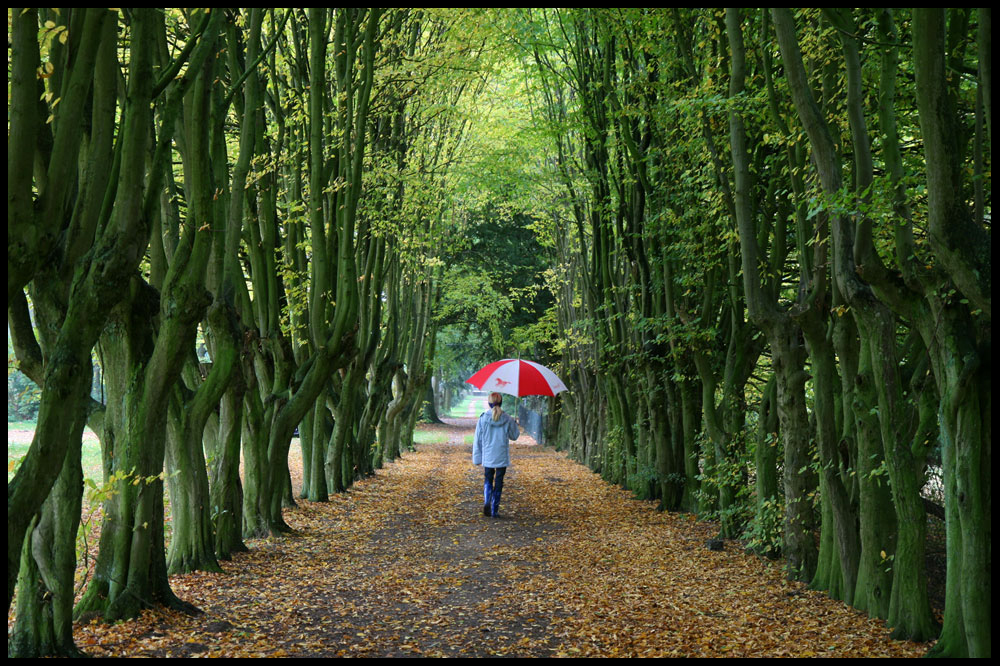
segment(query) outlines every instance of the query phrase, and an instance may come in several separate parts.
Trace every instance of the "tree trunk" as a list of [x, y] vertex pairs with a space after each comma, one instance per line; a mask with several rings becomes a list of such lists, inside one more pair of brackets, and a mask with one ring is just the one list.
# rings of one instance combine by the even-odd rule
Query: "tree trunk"
[[239, 474], [240, 456], [240, 441], [242, 433], [244, 387], [241, 378], [236, 378], [223, 397], [220, 405], [218, 447], [213, 454], [210, 483], [212, 517], [215, 529], [215, 544], [217, 558], [224, 560], [231, 559], [234, 553], [248, 551], [242, 539], [243, 492]]
[[770, 378], [762, 394], [760, 409], [758, 415], [758, 430], [754, 456], [756, 501], [753, 531], [761, 543], [756, 549], [759, 554], [771, 558], [777, 557], [781, 551], [774, 537], [778, 536], [779, 523], [777, 513], [780, 499], [777, 474], [779, 432], [777, 406], [777, 386], [775, 374], [771, 374]]
[[214, 362], [212, 372], [217, 374], [200, 386], [201, 404], [196, 408], [197, 397], [185, 402], [181, 387], [177, 386], [168, 409], [166, 458], [169, 475], [168, 489], [170, 493], [172, 536], [168, 557], [168, 573], [186, 573], [198, 570], [222, 572], [217, 562], [207, 468], [204, 454], [203, 435], [209, 411], [217, 403], [222, 391], [212, 391], [208, 382], [213, 381], [224, 391], [228, 376], [231, 372], [234, 359], [229, 359], [229, 369], [222, 368], [225, 361]]
[[[75, 585], [77, 531], [79, 526], [83, 483], [80, 445], [70, 445], [58, 478], [37, 519], [24, 542], [18, 585], [17, 618], [9, 642], [9, 657], [75, 657], [83, 655], [74, 643], [72, 626]], [[82, 418], [73, 429], [78, 442], [82, 435], [84, 423]]]
[[858, 558], [860, 549], [856, 524], [857, 519], [840, 474], [840, 463], [836, 438], [836, 410], [835, 399], [839, 385], [832, 343], [828, 336], [828, 322], [816, 313], [812, 316], [817, 320], [803, 327], [808, 342], [813, 371], [814, 413], [816, 420], [816, 436], [819, 452], [821, 500], [823, 504], [823, 520], [821, 532], [821, 544], [817, 570], [811, 584], [814, 589], [825, 590], [835, 599], [841, 599], [850, 604], [855, 590]]
[[812, 438], [805, 402], [805, 349], [801, 341], [798, 327], [789, 318], [782, 316], [770, 327], [769, 335], [774, 371], [777, 383], [777, 404], [782, 442], [784, 450], [784, 480], [785, 510], [783, 551], [788, 564], [790, 578], [809, 582], [814, 575], [818, 558], [813, 533], [816, 527], [809, 495], [816, 486], [815, 474], [811, 471], [812, 455], [809, 443]]
[[443, 423], [438, 415], [436, 404], [436, 393], [433, 387], [433, 382], [428, 382], [425, 396], [423, 404], [423, 412], [422, 417], [424, 422], [435, 424], [441, 424]]
[[[75, 420], [79, 417], [66, 408], [75, 404], [81, 410], [88, 385], [78, 373], [85, 372], [89, 381], [91, 352], [111, 307], [123, 297], [121, 286], [142, 256], [141, 246], [148, 238], [147, 218], [143, 213], [143, 194], [146, 184], [152, 77], [147, 45], [154, 37], [154, 14], [139, 10], [133, 28], [140, 39], [135, 40], [129, 70], [128, 106], [120, 122], [121, 165], [110, 223], [96, 234], [94, 252], [74, 256], [83, 257], [74, 268], [72, 295], [55, 341], [49, 346], [38, 423], [32, 444], [8, 487], [8, 609], [12, 600], [24, 536], [29, 524], [42, 505], [58, 475]], [[16, 60], [17, 72], [32, 71], [32, 51], [37, 62], [37, 12], [20, 12], [15, 25], [16, 50], [19, 56], [30, 39], [31, 47]], [[33, 125], [34, 119], [20, 116], [15, 107], [11, 122], [12, 146], [27, 137], [24, 154], [31, 161], [22, 168], [9, 169], [10, 173], [26, 179], [32, 172], [34, 131], [28, 132], [18, 122], [20, 118]], [[113, 50], [107, 49], [97, 69], [97, 80], [104, 99], [114, 99], [116, 73]], [[19, 186], [27, 191], [10, 191], [9, 206], [18, 203], [18, 194], [25, 194], [20, 204], [31, 208], [31, 180], [24, 180]], [[30, 215], [15, 206], [8, 219], [15, 233], [22, 223], [31, 227]], [[52, 155], [59, 171], [77, 165], [77, 155]], [[14, 78], [29, 87], [29, 104], [34, 105], [37, 97], [36, 78]], [[19, 300], [11, 297], [11, 290], [19, 291], [28, 280], [8, 280], [9, 303]], [[76, 121], [84, 100], [80, 99], [65, 104]], [[43, 224], [63, 223], [61, 212], [47, 217]], [[100, 39], [116, 44], [114, 25]], [[54, 183], [73, 184], [69, 174], [63, 173]], [[159, 182], [154, 173], [147, 186], [156, 190]], [[111, 76], [103, 77], [106, 62], [110, 62]], [[75, 61], [86, 72], [86, 57]], [[98, 195], [96, 213], [104, 203]], [[116, 107], [111, 103], [108, 111], [113, 117]], [[20, 255], [9, 246], [9, 256]], [[86, 94], [88, 88], [81, 87], [79, 93]]]
[[859, 490], [859, 515], [861, 551], [853, 605], [873, 617], [888, 619], [892, 585], [892, 563], [896, 549], [896, 512], [892, 499], [878, 417], [868, 406], [877, 404], [875, 381], [870, 359], [870, 337], [862, 342], [855, 394], [859, 399], [854, 411], [855, 429], [858, 444], [857, 471]]
[[308, 485], [309, 491], [306, 496], [311, 501], [325, 501], [329, 500], [327, 475], [324, 467], [330, 439], [332, 435], [334, 423], [325, 400], [317, 400], [311, 418], [312, 427], [308, 433], [301, 432], [300, 437], [310, 436], [312, 441], [309, 447], [310, 455], [310, 464], [308, 468]]
[[164, 543], [163, 471], [168, 390], [179, 374], [176, 350], [188, 348], [178, 328], [187, 326], [185, 322], [169, 319], [162, 323], [156, 345], [152, 339], [152, 323], [158, 309], [155, 294], [142, 280], [134, 278], [129, 300], [116, 308], [112, 321], [102, 338], [108, 399], [103, 445], [112, 447], [112, 479], [117, 491], [105, 504], [105, 518], [94, 576], [76, 612], [98, 611], [107, 621], [134, 618], [143, 609], [159, 604], [191, 612], [193, 607], [177, 599], [168, 585]]
[[[940, 398], [939, 417], [945, 492], [946, 525], [948, 548], [946, 594], [944, 622], [938, 642], [931, 651], [932, 656], [989, 656], [991, 649], [991, 612], [990, 589], [991, 522], [989, 511], [991, 456], [989, 444], [991, 435], [990, 419], [989, 370], [982, 365], [980, 354], [970, 334], [975, 328], [964, 305], [932, 301], [932, 314], [920, 329], [927, 342]], [[909, 612], [902, 597], [896, 610], [901, 613]]]

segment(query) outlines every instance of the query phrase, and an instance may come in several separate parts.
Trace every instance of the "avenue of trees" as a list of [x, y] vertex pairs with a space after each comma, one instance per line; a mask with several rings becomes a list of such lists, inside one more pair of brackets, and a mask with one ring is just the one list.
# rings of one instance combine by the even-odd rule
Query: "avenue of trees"
[[[287, 456], [297, 427], [304, 466], [303, 498], [322, 502], [410, 448], [417, 418], [436, 418], [433, 395], [452, 394], [480, 363], [519, 353], [552, 366], [571, 389], [549, 404], [549, 439], [607, 479], [660, 506], [717, 520], [723, 537], [741, 539], [763, 556], [784, 558], [789, 575], [888, 622], [899, 638], [936, 642], [935, 655], [991, 655], [991, 68], [991, 10], [761, 9], [464, 10], [362, 9], [133, 10], [9, 9], [8, 91], [8, 329], [19, 369], [41, 390], [35, 438], [8, 485], [8, 608], [17, 600], [10, 655], [76, 654], [71, 619], [90, 612], [114, 622], [154, 605], [195, 610], [171, 591], [168, 573], [218, 569], [249, 538], [287, 533], [281, 510], [294, 503]], [[80, 441], [86, 425], [102, 440], [104, 501], [98, 560], [81, 598], [75, 578], [83, 486]], [[925, 569], [927, 508], [945, 516], [947, 576], [943, 626], [932, 616]], [[921, 490], [933, 469], [943, 475], [944, 497], [930, 505]], [[93, 357], [99, 359], [105, 400], [92, 399]], [[164, 498], [168, 497], [172, 529], [165, 539]], [[211, 362], [195, 353], [201, 339]]]

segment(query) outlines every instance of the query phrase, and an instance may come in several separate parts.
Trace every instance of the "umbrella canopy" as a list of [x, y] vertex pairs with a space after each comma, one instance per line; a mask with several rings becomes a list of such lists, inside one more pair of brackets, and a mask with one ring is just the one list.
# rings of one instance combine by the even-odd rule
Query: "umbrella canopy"
[[517, 396], [537, 395], [552, 396], [567, 389], [564, 383], [550, 370], [544, 366], [530, 361], [514, 359], [505, 359], [485, 366], [466, 381], [481, 390], [492, 391]]

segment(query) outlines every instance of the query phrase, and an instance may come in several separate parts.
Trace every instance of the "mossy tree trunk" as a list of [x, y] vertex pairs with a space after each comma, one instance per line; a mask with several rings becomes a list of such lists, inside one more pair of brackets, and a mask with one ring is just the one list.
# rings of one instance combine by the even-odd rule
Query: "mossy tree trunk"
[[[799, 257], [800, 288], [797, 302], [788, 310], [779, 306], [779, 285], [774, 281], [785, 261], [788, 250], [786, 224], [787, 206], [772, 206], [773, 224], [767, 218], [755, 219], [755, 211], [767, 208], [755, 205], [750, 174], [750, 156], [747, 145], [747, 127], [743, 115], [735, 109], [729, 113], [730, 144], [734, 168], [734, 207], [739, 233], [742, 273], [749, 315], [767, 334], [776, 386], [774, 408], [777, 413], [783, 461], [784, 514], [782, 548], [791, 578], [806, 581], [813, 579], [818, 563], [818, 555], [813, 536], [815, 525], [812, 503], [809, 497], [816, 484], [809, 442], [813, 439], [806, 407], [806, 349], [800, 322], [814, 316], [824, 297], [825, 284], [823, 273], [826, 262], [826, 247], [822, 239], [809, 251], [804, 241], [815, 234], [802, 208], [802, 187], [798, 170], [804, 160], [797, 146], [791, 144], [785, 152], [796, 200], [794, 210]], [[726, 23], [731, 55], [730, 95], [743, 94], [746, 78], [746, 57], [739, 11], [727, 10]], [[777, 106], [769, 56], [765, 53], [763, 66], [772, 118], [781, 128], [785, 125]], [[765, 37], [768, 23], [766, 14], [763, 18]]]
[[[960, 112], [957, 106], [958, 77], [951, 73], [946, 63], [958, 60], [967, 40], [961, 39], [964, 10], [914, 9], [914, 56], [918, 107], [927, 163], [928, 215], [930, 243], [951, 284], [937, 284], [927, 297], [934, 327], [927, 323], [921, 328], [932, 361], [940, 402], [940, 421], [946, 495], [945, 499], [948, 540], [948, 569], [944, 625], [935, 655], [985, 657], [991, 656], [991, 530], [990, 507], [991, 481], [989, 363], [991, 308], [991, 257], [989, 233], [970, 213], [962, 196], [965, 174], [962, 164], [963, 150], [958, 136]], [[962, 293], [964, 300], [947, 296], [952, 285]], [[990, 62], [979, 63], [988, 80]]]
[[[145, 235], [141, 214], [144, 170], [136, 152], [123, 151], [119, 163], [137, 171], [116, 181], [111, 165], [116, 103], [116, 24], [105, 10], [81, 10], [72, 16], [80, 19], [76, 58], [68, 59], [61, 43], [52, 45], [51, 61], [59, 65], [51, 82], [65, 81], [67, 87], [59, 101], [68, 103], [60, 110], [53, 110], [50, 123], [39, 122], [50, 112], [39, 98], [39, 13], [33, 9], [12, 9], [12, 60], [8, 162], [8, 318], [19, 360], [43, 391], [35, 435], [27, 454], [8, 485], [8, 609], [12, 601], [24, 541], [28, 528], [56, 481], [69, 446], [77, 445], [71, 434], [83, 415], [72, 411], [85, 409], [91, 369], [90, 354], [110, 307], [120, 298], [119, 283], [138, 262], [134, 247]], [[60, 320], [47, 322], [54, 334], [42, 352], [31, 328], [24, 288], [44, 268], [57, 280], [49, 288], [59, 292]], [[147, 126], [137, 135], [137, 124], [147, 123], [151, 86], [135, 85], [128, 92], [145, 109], [130, 109], [122, 116], [120, 140], [143, 152], [147, 147]], [[88, 108], [88, 98], [93, 121], [83, 183], [74, 178], [77, 165], [82, 164], [80, 111]], [[109, 184], [117, 198], [113, 220], [101, 214]], [[150, 60], [140, 57], [130, 65], [137, 78], [149, 78]], [[80, 189], [79, 206], [71, 206], [70, 191]], [[54, 253], [59, 237], [69, 244]], [[36, 175], [46, 182], [44, 187], [33, 182]], [[53, 256], [65, 260], [54, 265]]]
[[[899, 634], [919, 639], [931, 638], [934, 631], [926, 596], [926, 581], [923, 569], [924, 517], [909, 441], [901, 433], [901, 387], [897, 374], [893, 321], [887, 307], [859, 277], [856, 268], [856, 255], [871, 264], [878, 262], [871, 250], [871, 223], [863, 214], [855, 221], [839, 210], [831, 213], [835, 282], [860, 324], [859, 333], [865, 338], [879, 390], [879, 419], [888, 464], [899, 531], [894, 564], [893, 597], [907, 600], [901, 603], [890, 601], [889, 621]], [[789, 11], [775, 10], [774, 15], [797, 112], [810, 140], [819, 177], [826, 196], [832, 198], [839, 195], [842, 187], [841, 164], [828, 129], [809, 91]], [[841, 36], [848, 77], [848, 114], [853, 142], [857, 196], [862, 200], [872, 179], [871, 157], [861, 98], [860, 61], [857, 44], [849, 32], [853, 23], [845, 13], [831, 10], [826, 15], [842, 28]], [[868, 270], [878, 272], [874, 264]], [[874, 480], [860, 479], [861, 484]], [[875, 518], [867, 513], [863, 518]]]
[[242, 380], [238, 376], [220, 401], [218, 446], [213, 452], [209, 481], [212, 523], [214, 527], [216, 555], [221, 560], [231, 559], [234, 553], [247, 551], [242, 538], [243, 492], [240, 477], [240, 439], [242, 434], [243, 392]]
[[179, 609], [192, 610], [173, 594], [168, 582], [164, 542], [163, 481], [167, 400], [179, 370], [168, 370], [179, 365], [175, 354], [181, 345], [168, 344], [167, 325], [162, 323], [156, 345], [153, 338], [153, 322], [160, 310], [155, 292], [138, 277], [133, 280], [128, 300], [117, 307], [101, 341], [108, 401], [102, 445], [110, 450], [112, 495], [105, 503], [105, 517], [94, 575], [76, 612], [98, 612], [108, 621], [132, 618], [145, 608], [159, 604]]
[[[97, 148], [87, 169], [87, 193], [73, 210], [74, 219], [63, 239], [70, 242], [61, 256], [68, 261], [62, 270], [73, 273], [63, 321], [56, 328], [60, 331], [47, 349], [53, 362], [46, 363], [39, 420], [33, 444], [8, 489], [8, 548], [19, 551], [23, 534], [22, 516], [30, 520], [47, 494], [60, 467], [49, 462], [62, 459], [76, 416], [67, 406], [78, 405], [82, 410], [90, 382], [74, 378], [80, 370], [90, 374], [90, 353], [112, 308], [129, 294], [130, 276], [134, 273], [149, 237], [149, 226], [160, 192], [181, 92], [191, 85], [194, 76], [174, 77], [186, 62], [196, 72], [209, 53], [207, 40], [193, 39], [190, 48], [159, 81], [152, 75], [150, 46], [163, 25], [155, 13], [140, 9], [132, 14], [133, 42], [129, 64], [129, 85], [119, 127], [118, 150], [112, 164], [107, 139], [98, 140], [114, 127], [119, 72], [115, 60], [117, 41], [116, 25], [105, 10], [93, 10], [94, 25], [89, 14], [84, 18], [79, 35], [88, 45], [72, 59], [78, 69], [66, 80], [74, 92], [61, 98], [75, 122], [68, 123], [66, 133], [58, 129], [53, 152], [46, 152], [55, 170], [72, 170], [80, 163], [75, 153], [79, 144], [79, 110], [84, 108], [91, 78], [95, 81], [93, 139], [89, 145]], [[150, 161], [151, 101], [166, 89], [168, 104], [157, 129], [155, 155]], [[69, 199], [60, 199], [57, 208], [47, 212], [50, 221], [59, 222]], [[74, 188], [70, 173], [61, 173], [53, 182]], [[13, 593], [14, 560], [8, 559], [9, 596]], [[38, 34], [29, 24], [37, 19], [36, 13], [20, 13], [31, 33]], [[221, 13], [201, 21], [201, 31], [221, 20]], [[95, 70], [93, 57], [99, 43], [103, 45]], [[12, 127], [12, 136], [20, 137], [21, 128]], [[48, 188], [47, 194], [58, 194], [59, 188]], [[33, 137], [40, 128], [34, 127], [27, 133]], [[8, 283], [20, 291], [16, 279]], [[44, 460], [44, 472], [37, 467], [40, 460]], [[86, 37], [101, 33], [100, 40]], [[23, 173], [34, 173], [29, 166]]]
[[[196, 328], [211, 300], [205, 286], [206, 269], [212, 246], [212, 221], [210, 192], [205, 187], [192, 191], [186, 228], [172, 257], [159, 295], [139, 276], [132, 277], [127, 300], [116, 309], [115, 322], [103, 335], [110, 398], [105, 423], [113, 453], [113, 472], [119, 474], [119, 491], [108, 503], [98, 559], [98, 573], [80, 604], [82, 609], [98, 611], [109, 621], [135, 617], [141, 609], [157, 604], [190, 610], [191, 606], [178, 600], [169, 587], [164, 547], [163, 483], [168, 407], [179, 380], [185, 356], [194, 348]], [[215, 62], [204, 57], [190, 74], [196, 79], [184, 110], [188, 144], [208, 145], [208, 121]], [[210, 183], [207, 153], [193, 151], [184, 159], [185, 177], [200, 183]], [[200, 439], [209, 407], [202, 406], [198, 440], [199, 474], [205, 474]], [[203, 48], [210, 48], [219, 30], [218, 19], [210, 19]], [[207, 556], [214, 561], [214, 553], [210, 548]], [[200, 501], [207, 502], [207, 491]]]
[[[62, 81], [67, 98], [80, 106], [69, 119], [54, 110], [44, 129], [22, 115], [33, 101], [39, 114], [46, 108], [40, 100], [20, 100], [23, 93], [37, 93], [42, 84], [33, 74], [29, 82], [17, 63], [37, 62], [39, 14], [34, 10], [13, 9], [14, 63], [8, 169], [25, 171], [8, 175], [9, 270], [8, 330], [22, 371], [44, 390], [52, 366], [75, 361], [81, 371], [70, 376], [71, 385], [58, 406], [66, 428], [63, 454], [53, 452], [43, 471], [59, 473], [37, 514], [32, 510], [23, 517], [35, 518], [24, 536], [19, 568], [9, 560], [8, 574], [17, 573], [19, 591], [15, 625], [9, 639], [9, 657], [79, 656], [72, 634], [72, 615], [75, 592], [76, 550], [83, 486], [81, 463], [82, 432], [93, 401], [89, 398], [91, 358], [79, 346], [76, 359], [57, 355], [67, 349], [60, 339], [60, 328], [67, 318], [69, 289], [83, 255], [91, 248], [101, 227], [100, 208], [112, 175], [116, 91], [116, 22], [105, 13], [80, 9], [50, 15], [53, 22], [77, 32], [73, 45], [79, 58], [66, 58], [67, 44], [53, 44], [48, 52], [52, 63], [67, 69], [54, 70], [50, 88], [57, 91]], [[34, 213], [44, 212], [49, 217], [40, 220], [34, 237], [22, 235], [25, 211], [22, 187], [31, 186], [32, 169], [17, 162], [35, 160], [35, 177], [45, 172], [66, 180], [39, 185], [39, 200]], [[49, 243], [59, 243], [59, 249], [41, 265], [31, 265], [37, 258], [30, 250], [52, 249]], [[8, 554], [22, 545], [11, 533], [22, 516], [8, 517]], [[82, 332], [83, 341], [96, 332], [105, 312], [86, 313], [94, 326]], [[21, 281], [29, 277], [36, 334]], [[79, 163], [79, 172], [66, 171], [70, 164], [43, 164], [51, 158]], [[75, 205], [52, 197], [64, 197], [70, 188], [78, 188]], [[60, 240], [47, 235], [47, 225], [59, 225], [63, 230]], [[8, 510], [15, 509], [17, 500], [10, 495], [21, 471], [9, 485]], [[40, 132], [36, 146], [18, 145], [18, 139], [31, 137]], [[55, 151], [45, 154], [43, 137], [56, 142], [47, 147]], [[40, 488], [47, 482], [44, 475], [30, 482]], [[89, 116], [90, 125], [79, 122], [81, 116]]]
[[[9, 657], [73, 657], [82, 655], [74, 642], [72, 625], [75, 596], [76, 545], [83, 491], [83, 477], [80, 445], [70, 445], [58, 478], [24, 542], [18, 585], [17, 619], [9, 640]], [[84, 422], [81, 416], [72, 433], [78, 442], [82, 438]], [[77, 414], [84, 414], [84, 409], [76, 409]]]

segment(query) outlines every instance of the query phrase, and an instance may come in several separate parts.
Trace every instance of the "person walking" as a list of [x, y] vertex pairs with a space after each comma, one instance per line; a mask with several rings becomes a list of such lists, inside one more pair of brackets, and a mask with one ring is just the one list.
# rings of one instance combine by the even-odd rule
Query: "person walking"
[[480, 416], [477, 424], [473, 448], [473, 464], [484, 466], [484, 496], [483, 515], [497, 517], [506, 469], [510, 465], [509, 448], [509, 441], [517, 439], [521, 431], [515, 419], [502, 411], [502, 395], [495, 392], [487, 396], [490, 409]]

